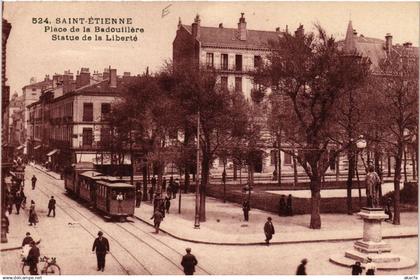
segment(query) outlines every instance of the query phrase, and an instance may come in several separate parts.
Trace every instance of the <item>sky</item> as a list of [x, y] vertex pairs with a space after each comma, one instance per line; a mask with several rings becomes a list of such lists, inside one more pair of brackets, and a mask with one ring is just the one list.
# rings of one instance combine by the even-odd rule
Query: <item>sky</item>
[[[414, 2], [263, 2], [4, 2], [3, 17], [13, 25], [7, 44], [7, 76], [11, 91], [22, 95], [22, 87], [28, 84], [31, 77], [36, 77], [39, 82], [48, 74], [61, 73], [69, 69], [75, 74], [82, 67], [89, 67], [91, 74], [95, 70], [101, 71], [110, 66], [117, 69], [117, 73], [130, 72], [134, 74], [144, 73], [147, 66], [152, 71], [158, 71], [163, 65], [165, 61], [172, 58], [172, 43], [175, 38], [179, 17], [183, 24], [191, 24], [196, 14], [200, 15], [202, 26], [210, 26], [217, 27], [221, 22], [225, 28], [236, 28], [241, 12], [245, 14], [248, 29], [274, 31], [277, 26], [284, 30], [287, 24], [290, 32], [296, 30], [300, 23], [304, 25], [306, 31], [314, 30], [314, 23], [320, 23], [328, 33], [333, 35], [339, 40], [344, 38], [349, 20], [352, 20], [353, 28], [365, 36], [383, 39], [387, 32], [393, 34], [393, 43], [412, 42], [414, 46], [419, 46], [419, 4]], [[51, 41], [52, 33], [43, 31], [48, 24], [32, 24], [32, 18], [48, 18], [53, 24], [56, 18], [85, 18], [94, 17], [133, 18], [132, 27], [144, 28], [144, 33], [138, 34], [138, 42], [86, 41]], [[69, 25], [54, 25], [58, 27], [69, 27]], [[167, 14], [162, 18], [163, 9]]]

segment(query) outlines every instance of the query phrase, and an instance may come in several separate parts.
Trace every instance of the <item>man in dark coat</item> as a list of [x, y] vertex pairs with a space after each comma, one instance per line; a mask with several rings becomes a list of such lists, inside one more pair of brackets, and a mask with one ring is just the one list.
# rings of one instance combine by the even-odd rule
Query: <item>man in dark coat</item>
[[143, 196], [141, 188], [141, 183], [140, 185], [137, 189], [136, 187], [136, 207], [139, 208], [141, 204], [141, 201]]
[[182, 267], [183, 265], [185, 275], [193, 275], [195, 271], [195, 267], [198, 263], [198, 262], [195, 256], [191, 254], [191, 248], [186, 248], [186, 250], [187, 254], [183, 256], [181, 263]]
[[17, 214], [19, 215], [20, 210], [23, 199], [22, 195], [20, 191], [19, 191], [15, 193], [14, 201], [15, 205]]
[[272, 235], [275, 234], [274, 226], [273, 225], [271, 221], [272, 221], [272, 218], [270, 217], [268, 217], [266, 222], [264, 226], [264, 231], [266, 238], [265, 243], [266, 241], [267, 246], [269, 245], [269, 241], [272, 239]]
[[156, 189], [156, 187], [157, 181], [155, 176], [153, 176], [151, 180], [152, 187], [155, 191]]
[[249, 221], [249, 217], [250, 205], [248, 200], [246, 200], [248, 199], [244, 200], [242, 207], [244, 216], [244, 220], [247, 221]]
[[307, 263], [307, 259], [303, 259], [301, 262], [301, 263], [298, 267], [296, 273], [296, 275], [307, 275], [306, 272], [306, 267], [305, 267]]
[[37, 179], [35, 175], [33, 175], [33, 177], [31, 178], [32, 186], [33, 191], [34, 190], [36, 185]]
[[281, 197], [279, 201], [279, 207], [278, 212], [279, 210], [279, 216], [285, 216], [286, 214], [286, 202], [285, 195], [281, 195]]
[[287, 198], [286, 213], [287, 216], [293, 216], [292, 198], [292, 196], [290, 193]]
[[362, 270], [361, 263], [358, 261], [356, 261], [355, 264], [351, 265], [352, 271], [352, 275], [360, 275], [362, 274]]
[[103, 273], [105, 266], [105, 257], [107, 253], [109, 253], [110, 248], [108, 240], [104, 237], [103, 238], [103, 233], [99, 230], [98, 235], [93, 244], [92, 251], [93, 252], [96, 248], [97, 264], [97, 271], [101, 270]]
[[23, 240], [22, 243], [22, 247], [26, 246], [25, 245], [29, 244], [33, 241], [34, 241], [32, 237], [31, 238], [29, 231], [28, 233], [27, 231], [26, 236]]
[[167, 178], [163, 177], [162, 184], [162, 191], [166, 191], [166, 183], [167, 185], [166, 179]]
[[30, 242], [31, 248], [29, 251], [27, 258], [27, 263], [28, 263], [30, 267], [29, 270], [31, 275], [38, 275], [38, 271], [37, 267], [38, 261], [39, 263], [40, 252], [39, 248], [38, 248], [33, 240]]
[[49, 217], [52, 211], [53, 213], [53, 217], [55, 217], [56, 199], [55, 201], [54, 196], [51, 196], [51, 200], [50, 198], [48, 205], [48, 210], [49, 208], [48, 214], [47, 216]]

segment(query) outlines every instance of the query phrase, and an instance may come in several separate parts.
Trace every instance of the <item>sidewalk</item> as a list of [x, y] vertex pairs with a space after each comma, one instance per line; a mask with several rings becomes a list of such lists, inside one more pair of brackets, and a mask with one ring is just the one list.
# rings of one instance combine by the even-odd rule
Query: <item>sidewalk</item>
[[[355, 214], [351, 216], [340, 214], [321, 214], [322, 229], [314, 230], [309, 228], [310, 215], [298, 215], [290, 217], [280, 217], [274, 214], [251, 208], [249, 222], [244, 222], [242, 209], [240, 205], [231, 203], [224, 203], [209, 196], [206, 200], [206, 211], [207, 221], [200, 224], [200, 229], [194, 229], [195, 198], [194, 194], [182, 194], [182, 213], [178, 215], [178, 199], [172, 199], [170, 213], [166, 215], [160, 227], [162, 231], [178, 239], [191, 242], [208, 244], [231, 245], [250, 245], [263, 244], [265, 237], [263, 231], [264, 224], [268, 216], [272, 217], [276, 232], [271, 241], [274, 244], [283, 244], [313, 242], [354, 240], [361, 239], [363, 235], [363, 221]], [[382, 231], [384, 238], [416, 237], [418, 233], [417, 213], [401, 213], [401, 225], [397, 226], [387, 222], [383, 222]], [[154, 222], [150, 219], [153, 209], [150, 203], [142, 201], [140, 208], [136, 208], [135, 217], [152, 226]]]
[[33, 167], [46, 174], [54, 179], [58, 180], [62, 180], [61, 177], [61, 175], [53, 171], [49, 170], [38, 164], [30, 163], [28, 164]]

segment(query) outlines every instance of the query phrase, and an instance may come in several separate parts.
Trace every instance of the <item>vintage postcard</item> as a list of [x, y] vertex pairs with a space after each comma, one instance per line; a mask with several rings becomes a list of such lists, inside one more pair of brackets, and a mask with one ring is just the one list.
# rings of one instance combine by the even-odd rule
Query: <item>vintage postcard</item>
[[418, 146], [419, 4], [415, 2], [200, 2], [80, 1], [74, 2], [6, 1], [2, 3], [1, 266], [2, 275], [201, 275], [408, 275], [406, 279], [417, 279], [418, 267]]

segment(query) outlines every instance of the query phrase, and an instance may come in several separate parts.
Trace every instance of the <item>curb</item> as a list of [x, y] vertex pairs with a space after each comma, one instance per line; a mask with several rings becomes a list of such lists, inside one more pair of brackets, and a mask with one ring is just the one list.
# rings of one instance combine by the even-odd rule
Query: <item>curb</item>
[[18, 247], [13, 247], [0, 249], [0, 252], [12, 251], [22, 249], [22, 247], [20, 246]]
[[[263, 245], [267, 244], [264, 242], [234, 243], [224, 242], [216, 242], [196, 240], [180, 237], [167, 231], [163, 229], [159, 230], [167, 234], [172, 237], [182, 241], [200, 244], [217, 245], [240, 246], [248, 246]], [[270, 242], [270, 245], [284, 245], [289, 244], [308, 243], [331, 242], [353, 241], [361, 239], [361, 237], [355, 238], [354, 236], [349, 238], [338, 238], [311, 240], [302, 240], [286, 241], [282, 241]], [[404, 234], [396, 236], [392, 235], [383, 236], [382, 239], [409, 238], [418, 237], [418, 234]], [[147, 221], [134, 215], [133, 217], [154, 228], [154, 225]]]
[[57, 178], [50, 174], [46, 171], [40, 168], [36, 165], [30, 165], [33, 167], [39, 171], [40, 171], [47, 175], [56, 180], [60, 180], [62, 179], [57, 179]]

